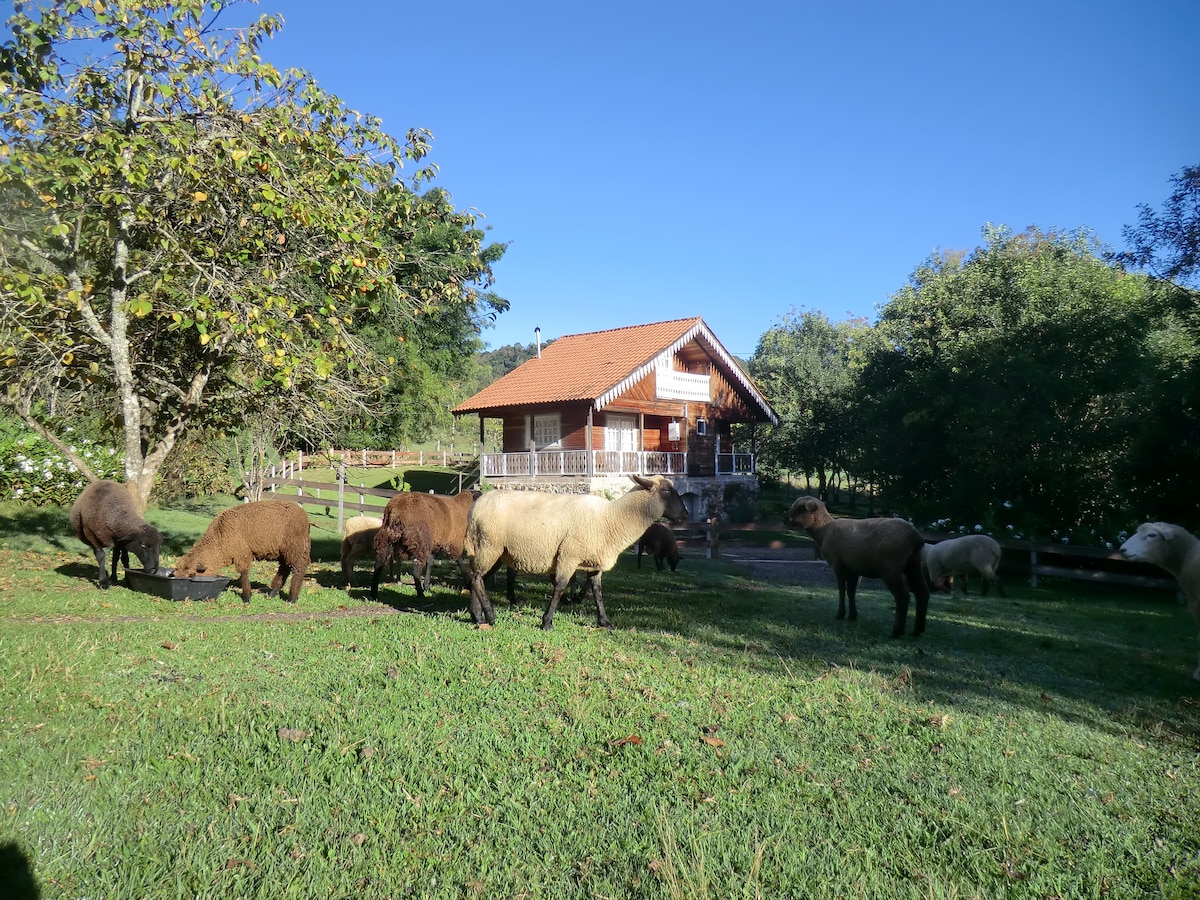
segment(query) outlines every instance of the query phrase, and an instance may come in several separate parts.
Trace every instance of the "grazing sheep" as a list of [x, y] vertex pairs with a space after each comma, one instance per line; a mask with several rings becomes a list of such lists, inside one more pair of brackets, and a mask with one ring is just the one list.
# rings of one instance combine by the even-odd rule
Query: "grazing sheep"
[[[1188, 608], [1199, 629], [1200, 627], [1200, 540], [1180, 526], [1159, 522], [1148, 522], [1140, 525], [1135, 533], [1121, 545], [1120, 552], [1125, 558], [1135, 561], [1152, 563], [1167, 571], [1177, 579], [1186, 599]], [[1200, 663], [1191, 676], [1200, 682]]]
[[158, 530], [146, 522], [138, 512], [125, 485], [112, 481], [96, 481], [87, 486], [72, 505], [69, 516], [72, 529], [77, 538], [93, 549], [98, 566], [98, 586], [105, 591], [110, 585], [105, 554], [106, 548], [112, 547], [112, 566], [111, 581], [117, 581], [118, 559], [127, 571], [129, 567], [129, 550], [133, 551], [147, 573], [155, 574], [159, 566], [162, 538]]
[[383, 521], [379, 517], [362, 515], [349, 518], [344, 524], [340, 559], [344, 585], [348, 589], [350, 588], [356, 559], [364, 555], [369, 555], [374, 559], [374, 538]]
[[921, 550], [925, 542], [913, 525], [899, 518], [834, 519], [820, 500], [804, 495], [794, 502], [787, 516], [788, 522], [805, 529], [835, 572], [839, 591], [838, 619], [846, 618], [846, 598], [849, 597], [850, 619], [857, 619], [856, 592], [860, 577], [881, 578], [894, 596], [896, 605], [892, 638], [904, 635], [910, 591], [917, 597], [913, 636], [923, 634], [930, 594], [921, 569]]
[[637, 486], [612, 502], [593, 495], [567, 495], [530, 491], [493, 491], [478, 500], [470, 513], [466, 537], [473, 620], [478, 624], [494, 625], [495, 615], [484, 585], [484, 578], [500, 564], [530, 574], [552, 574], [555, 588], [543, 616], [542, 629], [551, 630], [555, 611], [576, 569], [587, 573], [587, 587], [596, 601], [598, 626], [612, 628], [604, 610], [600, 576], [615, 564], [622, 550], [639, 538], [651, 523], [665, 516], [679, 525], [687, 521], [688, 511], [670, 480], [662, 477], [650, 478], [630, 475]]
[[221, 569], [232, 565], [239, 573], [243, 602], [249, 602], [251, 597], [249, 570], [255, 560], [278, 560], [279, 566], [268, 591], [268, 596], [275, 596], [291, 573], [288, 602], [296, 603], [311, 557], [311, 545], [308, 515], [298, 503], [281, 500], [263, 500], [242, 504], [223, 511], [211, 522], [203, 535], [176, 564], [175, 576], [180, 578], [195, 575], [215, 574]]
[[935, 544], [927, 543], [922, 549], [922, 567], [928, 585], [933, 589], [951, 591], [955, 576], [961, 576], [961, 586], [963, 595], [967, 594], [967, 579], [970, 574], [977, 573], [983, 578], [982, 595], [987, 596], [990, 586], [994, 585], [1001, 597], [1006, 596], [1003, 586], [998, 577], [997, 572], [1001, 556], [1001, 548], [998, 542], [987, 535], [975, 534], [941, 541]]
[[679, 561], [679, 550], [677, 541], [672, 530], [663, 523], [655, 522], [650, 525], [638, 541], [637, 556], [637, 564], [640, 569], [643, 550], [653, 556], [657, 569], [661, 571], [664, 567], [664, 560], [668, 561], [671, 571], [675, 571]]
[[391, 498], [385, 508], [381, 526], [375, 537], [374, 547], [376, 558], [371, 591], [372, 600], [378, 599], [378, 587], [383, 567], [390, 564], [394, 558], [413, 560], [414, 579], [417, 596], [422, 599], [429, 587], [429, 577], [434, 554], [443, 553], [456, 560], [465, 578], [465, 565], [462, 559], [468, 512], [481, 493], [477, 491], [464, 491], [451, 497], [415, 492], [400, 493]]

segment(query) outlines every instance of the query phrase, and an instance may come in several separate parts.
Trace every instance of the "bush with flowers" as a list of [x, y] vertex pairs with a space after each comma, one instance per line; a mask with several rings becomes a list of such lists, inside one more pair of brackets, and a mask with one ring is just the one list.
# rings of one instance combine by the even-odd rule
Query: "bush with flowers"
[[[0, 499], [16, 500], [36, 506], [56, 505], [65, 506], [71, 504], [88, 482], [74, 464], [67, 460], [57, 448], [19, 422], [8, 419], [0, 422]], [[85, 459], [97, 477], [123, 480], [123, 459], [115, 449], [101, 445], [89, 438], [80, 437], [71, 448]]]

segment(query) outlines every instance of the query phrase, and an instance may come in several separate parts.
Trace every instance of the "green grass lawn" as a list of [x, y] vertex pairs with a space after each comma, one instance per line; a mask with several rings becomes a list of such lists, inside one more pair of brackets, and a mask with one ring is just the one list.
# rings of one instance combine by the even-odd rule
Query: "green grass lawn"
[[[1195, 897], [1200, 893], [1200, 686], [1189, 678], [1196, 656], [1196, 630], [1182, 605], [1167, 595], [1051, 582], [1035, 590], [1010, 580], [1008, 599], [934, 597], [926, 635], [890, 641], [891, 598], [879, 590], [863, 591], [858, 622], [835, 622], [836, 594], [827, 587], [750, 579], [729, 562], [686, 557], [676, 573], [636, 567], [631, 552], [603, 580], [614, 631], [599, 631], [589, 605], [564, 605], [550, 634], [539, 629], [547, 584], [526, 575], [517, 607], [498, 602], [495, 629], [474, 628], [452, 566], [440, 564], [432, 598], [417, 605], [409, 572], [371, 604], [364, 587], [338, 590], [338, 535], [314, 515], [314, 565], [296, 607], [257, 593], [247, 607], [232, 590], [209, 602], [169, 602], [120, 587], [98, 591], [92, 554], [68, 534], [65, 513], [0, 505], [0, 813], [0, 887], [27, 866], [40, 897], [812, 898]], [[148, 512], [167, 537], [167, 562], [198, 538], [215, 508]], [[260, 591], [274, 570], [263, 563], [252, 578]]]

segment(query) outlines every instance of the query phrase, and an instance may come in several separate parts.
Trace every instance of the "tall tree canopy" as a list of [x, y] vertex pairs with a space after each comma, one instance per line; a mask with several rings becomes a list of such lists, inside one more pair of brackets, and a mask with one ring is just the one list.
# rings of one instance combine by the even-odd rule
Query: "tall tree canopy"
[[472, 216], [455, 212], [442, 192], [419, 192], [434, 171], [427, 165], [402, 178], [404, 163], [420, 164], [429, 151], [429, 133], [414, 129], [398, 142], [373, 117], [356, 113], [301, 71], [280, 72], [260, 59], [259, 48], [283, 23], [266, 15], [243, 28], [222, 27], [242, 0], [48, 0], [32, 14], [18, 3], [0, 69], [0, 399], [88, 472], [57, 426], [82, 411], [103, 409], [123, 435], [125, 475], [144, 504], [159, 468], [186, 428], [195, 424], [236, 424], [254, 416], [281, 415], [292, 428], [318, 433], [352, 416], [406, 375], [413, 357], [399, 348], [410, 337], [417, 346], [436, 344], [437, 334], [462, 338], [464, 324], [505, 306], [486, 290], [502, 247], [486, 248]]
[[1129, 248], [1115, 256], [1119, 262], [1148, 272], [1156, 277], [1186, 286], [1200, 287], [1197, 277], [1200, 273], [1200, 165], [1185, 167], [1171, 179], [1174, 189], [1159, 212], [1144, 204], [1140, 205], [1137, 226], [1125, 226], [1123, 233]]
[[760, 458], [768, 468], [785, 469], [817, 475], [821, 496], [825, 496], [828, 472], [851, 470], [848, 410], [854, 401], [855, 380], [852, 366], [857, 340], [862, 338], [868, 326], [864, 320], [834, 323], [817, 311], [791, 312], [762, 336], [747, 368], [769, 398], [779, 417], [779, 423], [766, 429], [759, 443]]
[[1010, 520], [1041, 533], [1106, 527], [1119, 520], [1125, 500], [1114, 489], [1114, 476], [1131, 449], [1141, 421], [1136, 406], [1138, 388], [1148, 369], [1147, 342], [1161, 316], [1160, 300], [1145, 277], [1125, 274], [1101, 260], [1101, 250], [1086, 232], [1060, 233], [1031, 230], [1018, 234], [991, 226], [984, 229], [985, 244], [970, 254], [939, 254], [926, 261], [882, 310], [872, 351], [861, 374], [858, 437], [865, 474], [887, 487], [894, 501], [917, 516], [944, 516], [994, 527]]
[[1147, 350], [1154, 369], [1143, 385], [1141, 405], [1143, 420], [1132, 451], [1120, 471], [1138, 501], [1136, 509], [1140, 517], [1200, 524], [1200, 484], [1194, 476], [1200, 461], [1200, 183], [1200, 166], [1187, 166], [1171, 179], [1174, 189], [1158, 213], [1147, 205], [1140, 205], [1137, 225], [1124, 228], [1128, 249], [1114, 256], [1119, 263], [1144, 270], [1159, 279], [1155, 290], [1164, 298], [1165, 316], [1150, 335]]

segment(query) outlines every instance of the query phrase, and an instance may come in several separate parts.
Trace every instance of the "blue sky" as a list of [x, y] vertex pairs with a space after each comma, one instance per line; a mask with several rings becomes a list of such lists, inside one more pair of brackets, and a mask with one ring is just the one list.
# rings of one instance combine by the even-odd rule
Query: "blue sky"
[[728, 2], [632, 0], [405, 3], [401, 0], [262, 0], [257, 11], [282, 13], [287, 24], [263, 54], [276, 65], [302, 67], [353, 108], [378, 115], [395, 136], [414, 126], [432, 130], [439, 183], [460, 207], [481, 211], [491, 240], [510, 243], [494, 287], [512, 306], [483, 337], [491, 347], [559, 335], [701, 314], [730, 352], [749, 357], [761, 336], [791, 308], [821, 310], [834, 320], [874, 314], [933, 250], [975, 248], [985, 223], [1094, 231], [1102, 242], [1122, 247], [1122, 226], [1135, 223], [1139, 202], [1158, 207], [1171, 191], [1169, 179], [1185, 165], [1200, 163], [1200, 4], [1194, 0], [1011, 0], [1007, 2]]

